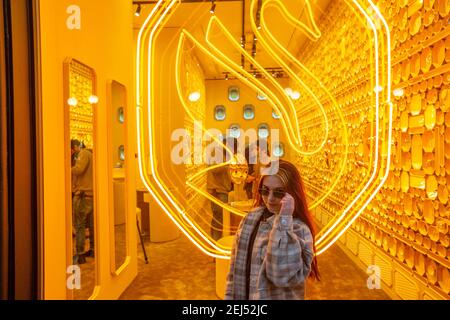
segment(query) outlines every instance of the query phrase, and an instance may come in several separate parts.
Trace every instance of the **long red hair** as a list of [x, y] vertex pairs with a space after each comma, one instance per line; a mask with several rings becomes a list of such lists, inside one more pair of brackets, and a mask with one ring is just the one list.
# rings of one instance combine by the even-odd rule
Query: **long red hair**
[[[285, 185], [286, 191], [295, 199], [295, 207], [293, 215], [308, 225], [313, 237], [313, 246], [314, 252], [316, 252], [315, 241], [315, 236], [317, 232], [316, 225], [312, 216], [308, 209], [306, 197], [302, 180], [299, 172], [293, 164], [284, 160], [279, 160], [279, 168], [288, 172], [288, 179], [286, 187]], [[263, 180], [266, 175], [262, 175], [258, 181], [258, 187], [255, 196], [254, 206], [256, 207], [265, 206], [261, 194], [257, 191], [261, 188]], [[314, 254], [310, 275], [309, 276], [318, 280], [320, 280], [320, 276], [318, 268], [317, 258]]]

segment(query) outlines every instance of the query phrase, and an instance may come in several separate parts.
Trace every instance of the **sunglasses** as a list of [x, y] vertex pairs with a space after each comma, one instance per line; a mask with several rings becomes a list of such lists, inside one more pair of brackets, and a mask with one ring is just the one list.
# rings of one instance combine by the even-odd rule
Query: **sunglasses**
[[[275, 198], [282, 199], [286, 194], [286, 192], [282, 190], [273, 190], [273, 195]], [[268, 197], [270, 193], [270, 190], [266, 188], [260, 188], [259, 191], [260, 195], [264, 197]]]

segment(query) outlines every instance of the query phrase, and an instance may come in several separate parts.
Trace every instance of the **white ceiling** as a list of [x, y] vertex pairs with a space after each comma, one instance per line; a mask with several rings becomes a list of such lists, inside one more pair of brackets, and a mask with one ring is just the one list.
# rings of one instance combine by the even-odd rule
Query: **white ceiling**
[[[208, 21], [211, 16], [210, 12], [211, 4], [208, 0], [204, 2], [190, 3], [181, 3], [179, 7], [164, 27], [177, 28], [183, 27], [188, 29], [199, 40], [203, 39]], [[267, 15], [267, 24], [272, 32], [280, 43], [297, 57], [305, 41], [310, 41], [299, 29], [287, 24], [279, 13], [274, 11], [273, 15]], [[239, 41], [242, 33], [242, 1], [225, 1], [215, 0], [216, 6], [215, 15], [220, 19], [237, 41]], [[206, 79], [223, 78], [223, 70], [206, 56], [201, 54], [197, 50], [197, 56], [205, 73]], [[284, 0], [283, 2], [293, 16], [307, 24], [306, 14], [305, 0]], [[218, 33], [213, 32], [212, 35], [214, 43], [220, 46], [221, 50], [240, 65], [241, 57], [237, 50], [231, 48], [231, 46], [224, 41], [225, 38]], [[245, 49], [251, 55], [253, 42], [253, 34], [249, 20], [250, 10], [250, 0], [245, 0], [245, 27], [246, 42]], [[276, 68], [278, 66], [262, 48], [257, 42], [256, 51], [256, 59], [264, 68]], [[331, 0], [310, 0], [310, 2], [316, 22], [319, 20]], [[135, 17], [134, 26], [137, 30], [142, 24], [154, 5], [148, 4], [142, 6], [141, 17]], [[246, 63], [246, 70], [250, 69], [249, 63]], [[133, 11], [137, 7], [133, 6]]]

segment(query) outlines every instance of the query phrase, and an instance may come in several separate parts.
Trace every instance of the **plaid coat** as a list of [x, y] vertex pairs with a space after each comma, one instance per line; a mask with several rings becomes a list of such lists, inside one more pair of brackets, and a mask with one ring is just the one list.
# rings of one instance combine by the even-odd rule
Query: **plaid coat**
[[[291, 216], [272, 215], [267, 221], [262, 221], [255, 237], [251, 260], [251, 266], [249, 286], [249, 300], [266, 299], [291, 300], [289, 299], [304, 299], [305, 291], [305, 281], [310, 272], [313, 258], [313, 241], [311, 232], [307, 225], [298, 219]], [[228, 272], [225, 296], [225, 300], [246, 300], [246, 269], [247, 249], [252, 231], [262, 215], [264, 208], [259, 206], [250, 212], [244, 217], [239, 226], [232, 249], [229, 274]]]

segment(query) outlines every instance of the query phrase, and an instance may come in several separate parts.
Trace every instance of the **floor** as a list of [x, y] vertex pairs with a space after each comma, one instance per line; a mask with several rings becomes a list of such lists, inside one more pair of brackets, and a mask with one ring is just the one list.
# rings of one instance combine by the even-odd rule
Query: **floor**
[[[218, 300], [215, 291], [215, 264], [214, 259], [203, 254], [182, 235], [178, 239], [165, 243], [150, 243], [146, 241], [145, 247], [150, 263], [145, 264], [142, 250], [139, 245], [138, 266], [138, 276], [119, 299], [124, 300]], [[367, 288], [367, 274], [356, 265], [336, 244], [319, 257], [319, 264], [322, 280], [318, 282], [308, 280], [306, 295], [306, 300], [386, 300], [391, 298], [381, 289], [375, 289], [371, 290]]]

